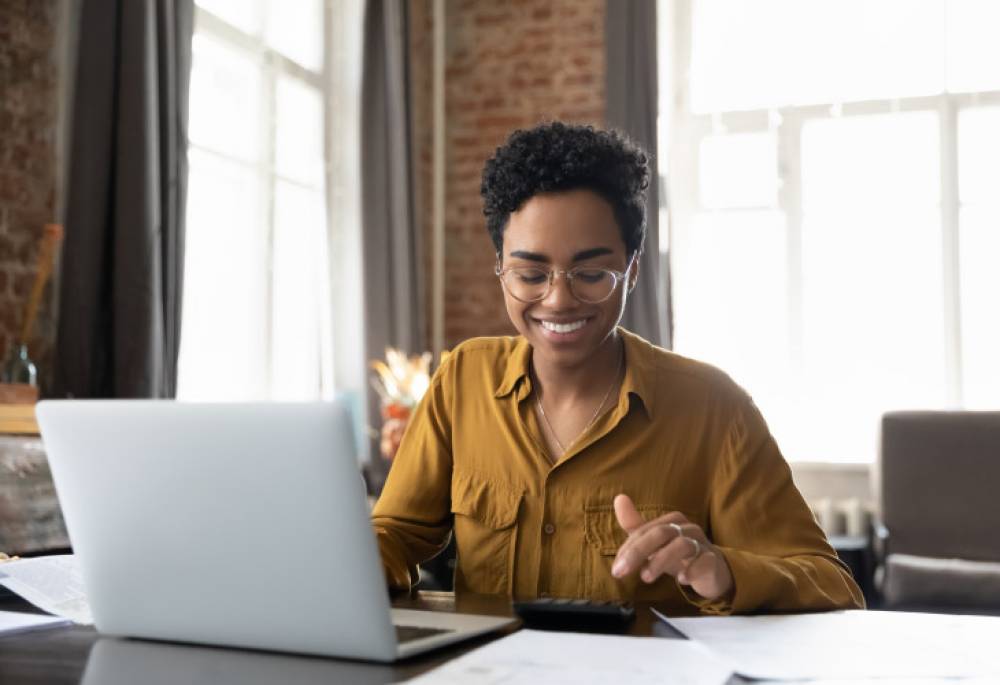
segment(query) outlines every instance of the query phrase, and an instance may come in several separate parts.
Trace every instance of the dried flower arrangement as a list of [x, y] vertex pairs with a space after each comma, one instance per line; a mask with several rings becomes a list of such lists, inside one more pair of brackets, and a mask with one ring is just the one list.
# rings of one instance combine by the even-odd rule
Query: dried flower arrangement
[[370, 381], [381, 399], [383, 424], [380, 436], [380, 451], [385, 459], [390, 460], [394, 457], [412, 412], [429, 387], [430, 379], [430, 365], [432, 356], [430, 352], [408, 357], [402, 350], [386, 347], [386, 361], [374, 360], [369, 364], [376, 373]]

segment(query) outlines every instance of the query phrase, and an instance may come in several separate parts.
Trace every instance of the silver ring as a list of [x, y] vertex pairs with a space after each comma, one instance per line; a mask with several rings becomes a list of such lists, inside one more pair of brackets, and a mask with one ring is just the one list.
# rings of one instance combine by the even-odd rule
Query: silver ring
[[675, 523], [670, 523], [667, 525], [676, 531], [678, 537], [684, 537], [683, 531], [680, 525]]
[[692, 561], [698, 558], [702, 551], [700, 543], [696, 539], [692, 538], [687, 538], [694, 546], [694, 554], [688, 558]]

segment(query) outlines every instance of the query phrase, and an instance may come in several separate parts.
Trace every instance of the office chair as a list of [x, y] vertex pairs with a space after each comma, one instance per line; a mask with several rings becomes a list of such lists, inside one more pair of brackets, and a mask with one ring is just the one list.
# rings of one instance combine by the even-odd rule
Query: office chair
[[887, 413], [882, 420], [880, 466], [880, 510], [881, 566], [878, 579], [885, 608], [895, 608], [968, 611], [978, 613], [1000, 613], [1000, 412], [950, 412], [910, 411]]

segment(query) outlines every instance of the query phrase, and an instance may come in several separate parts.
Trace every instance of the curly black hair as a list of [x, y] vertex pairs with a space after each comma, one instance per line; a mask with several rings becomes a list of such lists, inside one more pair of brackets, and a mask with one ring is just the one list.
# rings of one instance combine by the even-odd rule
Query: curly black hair
[[551, 122], [526, 130], [516, 130], [484, 165], [481, 188], [488, 231], [498, 254], [502, 252], [503, 233], [510, 215], [537, 193], [587, 189], [598, 194], [612, 205], [629, 259], [642, 249], [646, 229], [645, 193], [649, 183], [648, 157], [645, 151], [619, 132], [598, 130], [590, 126], [568, 125], [561, 122]]

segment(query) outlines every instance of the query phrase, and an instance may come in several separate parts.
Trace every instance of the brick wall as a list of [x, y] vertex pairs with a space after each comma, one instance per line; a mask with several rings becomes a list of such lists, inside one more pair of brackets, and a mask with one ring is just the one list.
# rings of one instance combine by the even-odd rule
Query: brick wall
[[[481, 210], [479, 184], [483, 164], [511, 130], [553, 119], [601, 125], [605, 115], [604, 72], [604, 0], [448, 0], [446, 7], [446, 267], [445, 344], [449, 347], [470, 336], [512, 333], [492, 271], [494, 259]], [[33, 279], [38, 238], [43, 224], [54, 219], [56, 200], [56, 132], [58, 111], [57, 36], [60, 0], [0, 0], [0, 353], [5, 356], [20, 321], [24, 298]], [[410, 1], [411, 73], [416, 208], [423, 239], [428, 317], [433, 308], [430, 301], [433, 113], [432, 90], [432, 0]], [[32, 343], [32, 354], [43, 373], [43, 380], [48, 376], [55, 333], [50, 285]]]
[[[58, 92], [56, 38], [59, 24], [59, 0], [0, 0], [0, 353], [4, 359], [21, 324], [24, 303], [34, 278], [36, 255], [43, 224], [54, 220], [56, 188], [56, 140]], [[52, 313], [52, 289], [50, 285], [30, 344], [32, 356], [40, 370], [43, 382], [50, 378], [55, 325]]]
[[[554, 119], [602, 126], [605, 116], [605, 91], [604, 22], [605, 0], [451, 0], [447, 3], [446, 34], [446, 241], [445, 345], [449, 347], [471, 336], [513, 333], [496, 279], [492, 275], [495, 258], [485, 226], [479, 189], [483, 164], [512, 130]], [[431, 84], [432, 30], [431, 3], [425, 0], [411, 4], [411, 46], [415, 148], [418, 172], [417, 191], [427, 256], [431, 246]]]

